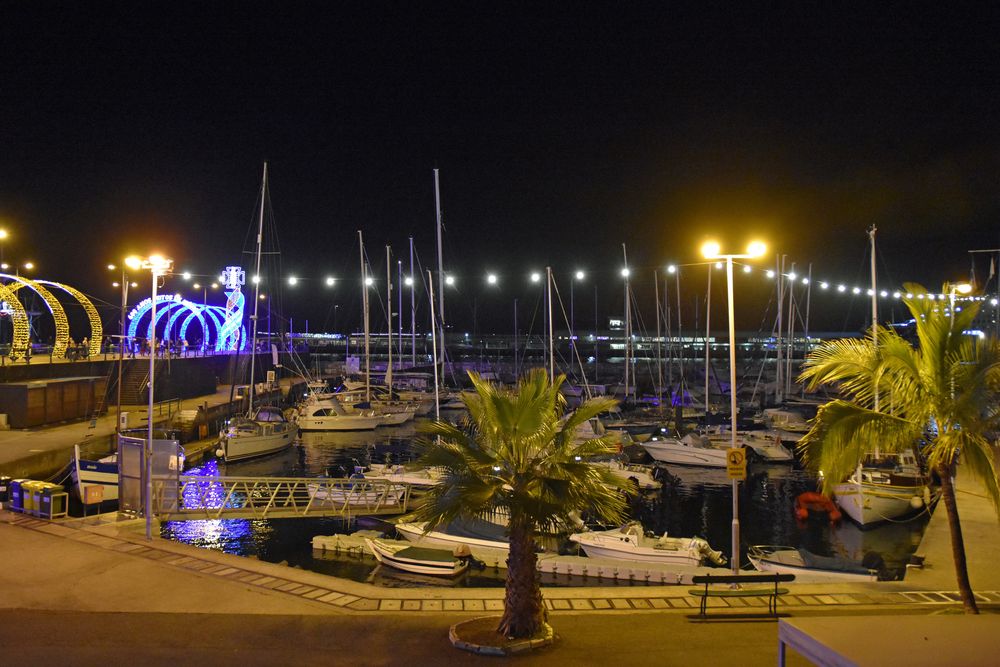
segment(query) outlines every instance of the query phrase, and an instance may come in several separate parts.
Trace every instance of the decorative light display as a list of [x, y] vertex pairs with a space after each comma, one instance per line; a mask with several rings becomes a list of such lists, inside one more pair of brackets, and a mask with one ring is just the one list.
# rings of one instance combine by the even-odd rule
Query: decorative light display
[[14, 281], [6, 286], [16, 294], [22, 287], [27, 287], [39, 295], [46, 304], [54, 320], [56, 331], [52, 353], [54, 357], [63, 358], [66, 354], [70, 333], [68, 320], [62, 306], [47, 289], [38, 283], [19, 276], [12, 276], [4, 274], [1, 277]]
[[38, 280], [34, 283], [42, 284], [62, 290], [73, 296], [76, 301], [82, 306], [88, 318], [91, 330], [88, 345], [88, 352], [91, 357], [96, 357], [101, 353], [101, 349], [103, 334], [103, 325], [99, 314], [91, 301], [80, 291], [70, 286], [61, 283], [43, 280]]
[[13, 337], [11, 347], [8, 355], [13, 361], [24, 357], [27, 353], [30, 345], [30, 339], [29, 318], [23, 306], [18, 300], [15, 292], [0, 282], [0, 301], [4, 302], [9, 310], [13, 328]]
[[[11, 281], [4, 285], [5, 294], [3, 299], [16, 315], [18, 309], [25, 311], [17, 298], [17, 294], [22, 288], [26, 287], [38, 295], [46, 304], [53, 318], [56, 330], [52, 353], [54, 357], [65, 358], [70, 338], [69, 322], [64, 308], [48, 288], [54, 288], [67, 292], [82, 306], [88, 318], [90, 329], [88, 348], [90, 356], [100, 355], [103, 332], [103, 327], [97, 310], [86, 296], [74, 288], [60, 283], [44, 280], [32, 280], [25, 277], [6, 274], [0, 274], [0, 280]], [[16, 359], [15, 352], [18, 348], [19, 332], [20, 324], [14, 316], [14, 346], [11, 352], [11, 357]], [[25, 323], [24, 345], [21, 355], [27, 350], [29, 321]]]
[[227, 300], [225, 310], [225, 319], [215, 348], [219, 351], [234, 351], [244, 349], [246, 344], [246, 338], [242, 324], [245, 304], [245, 298], [240, 288], [246, 283], [245, 271], [239, 266], [228, 266], [221, 274], [220, 281], [227, 291]]

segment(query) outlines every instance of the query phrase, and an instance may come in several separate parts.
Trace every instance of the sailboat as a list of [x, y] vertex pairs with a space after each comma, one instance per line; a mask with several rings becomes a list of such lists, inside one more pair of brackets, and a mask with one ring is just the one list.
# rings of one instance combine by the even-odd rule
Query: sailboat
[[[249, 393], [249, 407], [246, 415], [230, 420], [220, 434], [219, 447], [216, 454], [227, 462], [239, 461], [271, 454], [289, 448], [298, 434], [298, 426], [287, 421], [279, 409], [268, 406], [260, 406], [254, 410], [254, 389], [251, 385]], [[265, 162], [261, 190], [255, 264], [255, 277], [260, 275], [265, 207], [267, 192], [267, 166]], [[257, 348], [259, 289], [260, 281], [254, 281], [254, 304], [250, 353], [250, 379], [253, 384]]]
[[[930, 492], [927, 479], [920, 471], [914, 454], [910, 461], [888, 461], [886, 457], [879, 457], [876, 443], [874, 454], [861, 461], [855, 471], [848, 479], [834, 487], [835, 501], [848, 516], [863, 527], [884, 521], [892, 520], [919, 509], [930, 503]], [[875, 226], [869, 230], [871, 249], [871, 280], [873, 333], [877, 345], [877, 302], [875, 278]], [[875, 411], [879, 409], [877, 392], [875, 398]]]

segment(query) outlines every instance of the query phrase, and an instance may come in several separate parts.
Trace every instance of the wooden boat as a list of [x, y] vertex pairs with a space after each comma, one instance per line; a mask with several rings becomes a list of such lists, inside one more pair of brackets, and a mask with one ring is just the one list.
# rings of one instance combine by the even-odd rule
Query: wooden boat
[[117, 500], [119, 496], [119, 472], [116, 453], [95, 461], [81, 458], [79, 445], [74, 445], [74, 458], [71, 470], [73, 483], [81, 500], [88, 497], [88, 487], [102, 486], [101, 498], [105, 501]]
[[[387, 543], [377, 539], [365, 538], [365, 543], [379, 562], [404, 571], [418, 574], [451, 577], [459, 575], [468, 568], [468, 560], [451, 551], [444, 549], [437, 549], [405, 544], [400, 545]], [[456, 546], [455, 553], [460, 549]]]
[[766, 545], [754, 545], [749, 548], [748, 557], [756, 569], [763, 572], [769, 572], [795, 574], [798, 581], [878, 581], [877, 571], [857, 562], [838, 557], [820, 556], [807, 550], [784, 546]]

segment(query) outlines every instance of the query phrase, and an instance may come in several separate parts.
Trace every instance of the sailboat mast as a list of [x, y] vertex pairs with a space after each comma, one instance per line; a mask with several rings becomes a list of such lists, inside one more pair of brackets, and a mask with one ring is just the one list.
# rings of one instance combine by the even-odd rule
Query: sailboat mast
[[439, 174], [439, 170], [435, 168], [434, 173], [436, 214], [436, 224], [438, 271], [439, 280], [438, 283], [438, 305], [440, 332], [440, 360], [443, 365], [445, 358], [445, 326], [444, 303], [444, 292], [445, 278], [443, 270], [442, 218], [440, 197]]
[[625, 346], [624, 344], [625, 353], [624, 400], [626, 404], [629, 396], [630, 376], [631, 333], [630, 306], [629, 273], [627, 259], [626, 245], [622, 244], [624, 267], [624, 292], [625, 324]]
[[554, 334], [552, 312], [552, 275], [550, 267], [546, 267], [547, 281], [548, 329], [549, 371], [550, 384], [554, 384]]
[[711, 288], [713, 263], [709, 262], [708, 267], [707, 294], [706, 305], [705, 361], [704, 374], [704, 407], [706, 415], [709, 413], [709, 391], [710, 387], [709, 383], [710, 375], [709, 371], [710, 359], [710, 342], [709, 344], [710, 328], [711, 300]]
[[435, 413], [435, 418], [440, 420], [440, 404], [439, 375], [436, 340], [435, 339], [437, 330], [434, 321], [434, 293], [432, 272], [427, 269], [429, 303], [430, 307], [431, 323], [432, 346], [434, 381]]
[[779, 406], [783, 400], [783, 337], [784, 281], [784, 255], [776, 256], [777, 298], [776, 346], [776, 367], [775, 390], [775, 401]]
[[365, 400], [370, 402], [370, 346], [369, 323], [368, 285], [367, 266], [365, 261], [362, 231], [358, 229], [359, 249], [359, 254], [361, 266], [361, 278], [363, 316], [364, 343], [365, 365]]
[[410, 265], [409, 274], [411, 282], [411, 367], [416, 367], [416, 345], [415, 328], [416, 318], [415, 305], [416, 277], [414, 273], [414, 255], [413, 236], [409, 237]]
[[255, 367], [258, 312], [260, 281], [260, 270], [262, 251], [263, 224], [265, 211], [265, 202], [267, 187], [267, 162], [264, 162], [258, 226], [258, 232], [256, 242], [256, 251], [254, 281], [254, 304], [252, 320], [252, 338], [250, 362], [250, 383], [248, 415], [252, 417], [253, 411], [255, 376]]
[[[796, 310], [795, 305], [794, 289], [795, 285], [793, 278], [789, 277], [788, 292], [788, 334], [787, 353], [785, 371], [785, 386], [784, 393], [786, 398], [791, 394], [792, 376], [792, 363], [794, 355], [794, 323]], [[793, 261], [790, 271], [791, 275], [795, 275], [795, 264]]]
[[660, 311], [659, 288], [658, 271], [654, 269], [654, 287], [656, 326], [657, 374], [657, 384], [656, 391], [658, 411], [662, 414], [662, 395], [663, 377], [661, 339], [661, 322]]
[[[873, 348], [878, 351], [878, 334], [877, 323], [878, 321], [876, 271], [875, 238], [876, 228], [873, 224], [869, 230], [870, 246], [871, 304]], [[879, 411], [879, 396], [878, 387], [876, 383], [874, 394], [874, 410]]]
[[387, 283], [386, 290], [387, 322], [387, 344], [388, 354], [385, 381], [391, 397], [392, 385], [392, 348], [393, 344], [392, 337], [392, 292], [391, 269], [391, 247], [386, 244], [386, 269]]

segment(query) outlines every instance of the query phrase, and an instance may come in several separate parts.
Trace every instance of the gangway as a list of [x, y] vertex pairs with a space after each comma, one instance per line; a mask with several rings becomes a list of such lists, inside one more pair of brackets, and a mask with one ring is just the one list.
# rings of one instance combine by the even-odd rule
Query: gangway
[[159, 518], [164, 521], [235, 518], [254, 518], [341, 517], [347, 519], [356, 516], [402, 514], [408, 511], [411, 489], [408, 483], [350, 478], [300, 478], [179, 475], [177, 494], [167, 492], [165, 485], [157, 484], [153, 494]]

